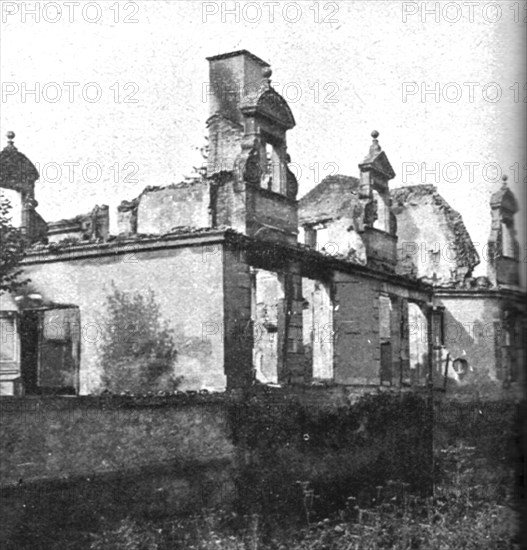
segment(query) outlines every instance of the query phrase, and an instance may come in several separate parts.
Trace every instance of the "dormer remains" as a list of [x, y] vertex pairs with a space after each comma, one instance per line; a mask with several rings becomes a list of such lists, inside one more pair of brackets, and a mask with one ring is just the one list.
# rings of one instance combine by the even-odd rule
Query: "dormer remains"
[[389, 181], [395, 177], [395, 173], [385, 153], [381, 148], [378, 141], [379, 132], [374, 130], [371, 134], [373, 140], [367, 155], [359, 166], [360, 172], [359, 198], [364, 208], [363, 229], [363, 238], [369, 263], [391, 269], [395, 268], [397, 257], [397, 229], [396, 218], [391, 209], [391, 202], [389, 186]]
[[[297, 242], [297, 180], [288, 167], [290, 160], [287, 150], [286, 132], [295, 126], [295, 121], [287, 102], [273, 89], [270, 79], [272, 72], [268, 64], [246, 50], [242, 50], [208, 58], [210, 70], [209, 98], [210, 102], [210, 116], [207, 122], [209, 133], [209, 151], [207, 175], [218, 182], [212, 206], [215, 211], [215, 222], [220, 225], [228, 225], [250, 236], [257, 236], [263, 239], [287, 242]], [[232, 177], [224, 177], [228, 172]]]
[[507, 176], [503, 176], [502, 186], [499, 190], [492, 194], [490, 202], [491, 212], [491, 230], [488, 242], [488, 278], [495, 285], [519, 286], [519, 273], [520, 248], [516, 235], [514, 216], [518, 211], [518, 203], [513, 193], [507, 185]]

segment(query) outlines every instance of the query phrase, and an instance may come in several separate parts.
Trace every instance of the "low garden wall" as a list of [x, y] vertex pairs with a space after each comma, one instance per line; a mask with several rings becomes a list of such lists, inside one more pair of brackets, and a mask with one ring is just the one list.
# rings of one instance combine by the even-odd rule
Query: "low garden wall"
[[349, 496], [370, 499], [377, 485], [393, 480], [404, 482], [417, 491], [431, 491], [432, 475], [431, 401], [427, 395], [388, 392], [367, 394], [323, 388], [290, 390], [260, 388], [245, 394], [184, 394], [141, 398], [132, 396], [4, 398], [0, 399], [0, 511], [2, 518], [0, 545], [4, 548], [39, 548], [52, 548], [58, 536], [70, 541], [73, 532], [81, 541], [83, 532], [96, 532], [102, 522], [111, 522], [126, 517], [156, 518], [196, 513], [203, 509], [217, 507], [270, 517], [302, 515], [308, 505], [315, 514], [338, 508]]

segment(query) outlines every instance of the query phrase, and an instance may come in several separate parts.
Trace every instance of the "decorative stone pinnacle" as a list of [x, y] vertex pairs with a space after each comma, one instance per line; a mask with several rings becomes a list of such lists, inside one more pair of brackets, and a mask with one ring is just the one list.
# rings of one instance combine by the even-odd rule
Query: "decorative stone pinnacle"
[[503, 186], [507, 186], [508, 177], [505, 173], [502, 177], [502, 184]]
[[370, 156], [373, 156], [381, 152], [381, 148], [378, 141], [379, 132], [375, 130], [371, 131], [371, 135], [373, 139], [372, 145], [370, 147]]
[[6, 136], [8, 139], [8, 146], [13, 146], [13, 140], [15, 137], [15, 133], [12, 131], [8, 131], [6, 135]]
[[271, 81], [272, 71], [271, 67], [266, 66], [262, 70], [262, 75], [265, 80], [266, 78], [266, 83], [265, 81], [263, 85], [264, 89], [270, 89], [271, 85]]

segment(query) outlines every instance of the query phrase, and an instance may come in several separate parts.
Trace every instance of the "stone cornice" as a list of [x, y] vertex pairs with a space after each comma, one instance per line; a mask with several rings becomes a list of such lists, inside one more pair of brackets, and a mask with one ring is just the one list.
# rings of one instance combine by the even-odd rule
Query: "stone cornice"
[[227, 228], [221, 229], [190, 229], [186, 232], [157, 235], [140, 236], [129, 238], [115, 238], [111, 241], [49, 245], [29, 250], [22, 262], [22, 266], [57, 262], [63, 262], [116, 256], [126, 254], [158, 251], [193, 246], [203, 246], [225, 242], [237, 248], [251, 251], [264, 257], [271, 255], [284, 262], [293, 261], [303, 263], [307, 266], [314, 266], [327, 270], [337, 270], [348, 273], [360, 275], [425, 292], [432, 293], [433, 289], [431, 285], [404, 276], [386, 272], [351, 262], [339, 257], [333, 257], [302, 246], [252, 238]]
[[503, 288], [495, 287], [486, 289], [440, 288], [436, 287], [433, 292], [437, 298], [465, 298], [469, 299], [478, 298], [503, 298], [505, 299], [512, 298], [525, 301], [527, 297], [527, 292], [522, 289]]
[[110, 257], [115, 257], [116, 255], [145, 252], [191, 246], [198, 246], [221, 242], [225, 239], [225, 230], [211, 230], [201, 231], [197, 230], [179, 234], [140, 236], [123, 239], [117, 238], [111, 241], [101, 242], [74, 243], [50, 245], [40, 248], [33, 248], [27, 252], [26, 256], [22, 262], [22, 266], [43, 263], [83, 260], [91, 258]]

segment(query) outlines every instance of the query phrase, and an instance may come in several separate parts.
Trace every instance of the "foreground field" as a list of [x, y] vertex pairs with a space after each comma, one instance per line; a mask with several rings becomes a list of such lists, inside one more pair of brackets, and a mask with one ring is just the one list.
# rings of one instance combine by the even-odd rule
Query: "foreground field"
[[516, 530], [516, 515], [510, 507], [489, 504], [476, 509], [468, 502], [461, 506], [458, 501], [445, 500], [427, 507], [423, 502], [404, 510], [383, 506], [378, 510], [363, 510], [355, 520], [340, 518], [327, 519], [299, 529], [276, 529], [274, 533], [267, 534], [268, 527], [260, 527], [260, 520], [256, 517], [245, 527], [229, 534], [223, 522], [218, 522], [214, 516], [196, 518], [194, 522], [141, 525], [125, 520], [115, 529], [95, 536], [91, 545], [91, 549], [142, 550], [172, 549], [201, 550], [370, 550], [384, 549], [397, 550], [422, 549], [445, 550], [501, 550], [519, 548], [512, 540], [512, 535]]
[[227, 514], [217, 510], [197, 517], [160, 523], [139, 523], [129, 520], [91, 537], [91, 550], [121, 549], [126, 550], [318, 550], [376, 550], [380, 549], [401, 550], [425, 549], [438, 550], [503, 550], [521, 548], [516, 540], [519, 527], [519, 514], [515, 511], [514, 472], [507, 469], [490, 469], [487, 463], [476, 458], [473, 448], [458, 446], [443, 449], [438, 457], [443, 481], [437, 485], [434, 497], [422, 498], [408, 493], [406, 484], [393, 481], [384, 486], [376, 487], [376, 497], [365, 503], [359, 498], [349, 497], [345, 507], [330, 517], [322, 519], [314, 518], [314, 503], [317, 497], [307, 484], [303, 485], [302, 500], [304, 515], [295, 525], [285, 525], [277, 518], [266, 518], [258, 515], [242, 516], [233, 513]]

